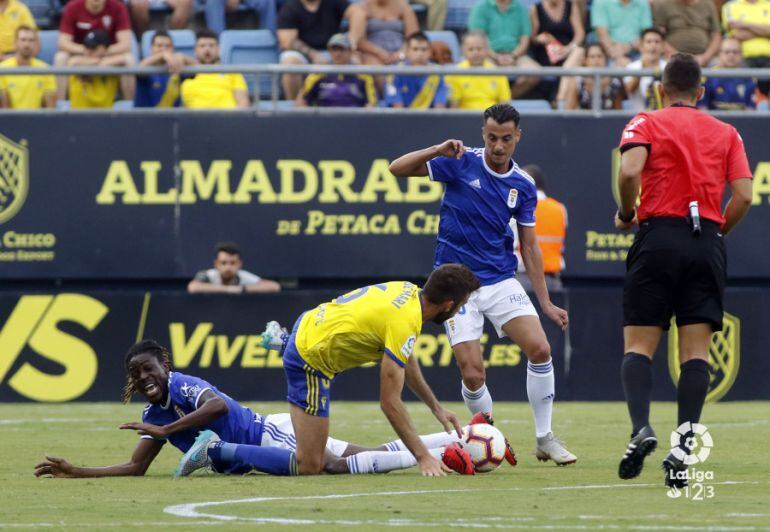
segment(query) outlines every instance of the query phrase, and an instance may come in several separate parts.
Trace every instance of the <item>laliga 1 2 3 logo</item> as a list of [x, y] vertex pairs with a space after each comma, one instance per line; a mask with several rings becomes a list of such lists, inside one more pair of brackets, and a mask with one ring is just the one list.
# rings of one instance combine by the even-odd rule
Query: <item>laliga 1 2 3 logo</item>
[[672, 432], [670, 437], [671, 453], [679, 460], [688, 466], [700, 463], [705, 462], [709, 455], [713, 446], [713, 440], [706, 426], [698, 423], [685, 422]]

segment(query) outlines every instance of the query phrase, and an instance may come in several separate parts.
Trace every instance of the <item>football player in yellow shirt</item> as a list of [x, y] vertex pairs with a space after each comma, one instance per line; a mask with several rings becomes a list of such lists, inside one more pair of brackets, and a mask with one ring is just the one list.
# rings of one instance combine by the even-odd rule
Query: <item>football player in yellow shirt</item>
[[[0, 76], [0, 107], [4, 107], [16, 109], [39, 109], [43, 107], [56, 108], [56, 84], [55, 77], [51, 75], [17, 75], [15, 76]], [[0, 67], [47, 67], [50, 65], [34, 57], [40, 45], [37, 29], [27, 26], [21, 26], [16, 30], [15, 51], [14, 56], [0, 62]]]
[[[455, 414], [443, 408], [424, 379], [417, 360], [410, 355], [425, 320], [442, 323], [453, 316], [479, 286], [479, 281], [467, 267], [457, 264], [445, 264], [433, 271], [422, 290], [411, 282], [395, 281], [364, 287], [346, 294], [302, 314], [296, 322], [290, 335], [284, 335], [283, 364], [287, 379], [291, 418], [297, 442], [296, 457], [299, 475], [320, 474], [323, 470], [325, 446], [329, 433], [330, 384], [335, 375], [345, 370], [372, 362], [380, 362], [380, 402], [382, 410], [408, 450], [413, 454], [424, 476], [441, 476], [450, 470], [430, 453], [417, 434], [401, 398], [404, 382], [425, 403], [448, 432], [454, 427], [459, 437], [463, 431]], [[267, 343], [280, 334], [280, 327], [272, 321], [262, 339]]]

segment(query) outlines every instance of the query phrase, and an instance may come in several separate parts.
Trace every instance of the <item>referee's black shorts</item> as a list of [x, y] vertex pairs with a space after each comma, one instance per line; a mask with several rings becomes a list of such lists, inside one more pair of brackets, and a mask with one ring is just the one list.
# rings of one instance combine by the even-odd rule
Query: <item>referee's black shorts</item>
[[672, 314], [676, 316], [677, 326], [701, 323], [710, 323], [714, 331], [722, 330], [723, 298], [726, 281], [726, 254], [722, 235], [718, 224], [709, 220], [701, 220], [702, 231], [698, 237], [693, 236], [688, 219], [658, 217], [643, 221], [627, 256], [623, 299], [624, 325], [659, 326], [668, 331]]

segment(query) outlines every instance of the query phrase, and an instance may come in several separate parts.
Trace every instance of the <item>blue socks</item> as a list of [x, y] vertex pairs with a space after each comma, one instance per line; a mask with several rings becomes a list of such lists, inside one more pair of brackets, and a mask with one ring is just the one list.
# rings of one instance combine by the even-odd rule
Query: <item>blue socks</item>
[[216, 469], [221, 472], [231, 474], [244, 474], [252, 470], [279, 476], [292, 476], [297, 474], [297, 466], [295, 453], [286, 449], [229, 443], [220, 441], [208, 448], [208, 453]]

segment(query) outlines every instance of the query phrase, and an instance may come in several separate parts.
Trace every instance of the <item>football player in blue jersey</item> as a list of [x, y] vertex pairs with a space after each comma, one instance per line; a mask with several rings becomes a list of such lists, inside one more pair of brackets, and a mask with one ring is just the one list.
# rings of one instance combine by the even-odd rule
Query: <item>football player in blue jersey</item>
[[[123, 402], [128, 402], [135, 392], [145, 397], [150, 403], [144, 410], [141, 422], [123, 423], [119, 428], [135, 430], [142, 436], [128, 462], [104, 467], [86, 467], [74, 466], [64, 459], [50, 456], [35, 466], [35, 476], [78, 477], [133, 476], [143, 475], [167, 441], [185, 453], [176, 472], [176, 476], [185, 476], [198, 469], [208, 466], [219, 473], [244, 474], [253, 470], [275, 475], [297, 475], [295, 452], [296, 442], [289, 413], [263, 416], [253, 412], [202, 379], [172, 371], [169, 352], [153, 340], [145, 340], [134, 345], [126, 354], [127, 382], [123, 394]], [[415, 466], [418, 462], [399, 440], [376, 448], [367, 448], [328, 437], [324, 466], [326, 473], [382, 473]], [[451, 469], [466, 474], [474, 474], [468, 453], [453, 444], [461, 440], [455, 434], [439, 433], [421, 437], [431, 454]]]
[[460, 140], [450, 139], [440, 144], [406, 154], [391, 162], [390, 171], [398, 177], [429, 176], [434, 181], [443, 183], [445, 188], [440, 211], [440, 220], [434, 268], [446, 263], [461, 263], [470, 268], [483, 285], [456, 315], [444, 324], [462, 376], [462, 394], [466, 404], [477, 420], [492, 413], [492, 399], [485, 383], [485, 372], [480, 342], [485, 317], [491, 321], [500, 337], [506, 336], [519, 345], [527, 357], [527, 392], [535, 421], [537, 458], [543, 461], [550, 459], [559, 465], [574, 463], [576, 459], [553, 434], [551, 424], [555, 388], [551, 349], [534, 306], [515, 276], [518, 264], [514, 252], [514, 235], [509, 222], [514, 218], [517, 224], [522, 257], [543, 313], [564, 330], [568, 324], [567, 312], [551, 302], [544, 278], [542, 258], [536, 239], [534, 213], [537, 203], [537, 192], [534, 180], [520, 169], [512, 157], [521, 136], [520, 115], [510, 104], [498, 104], [484, 110], [482, 133], [485, 147], [467, 149]]

